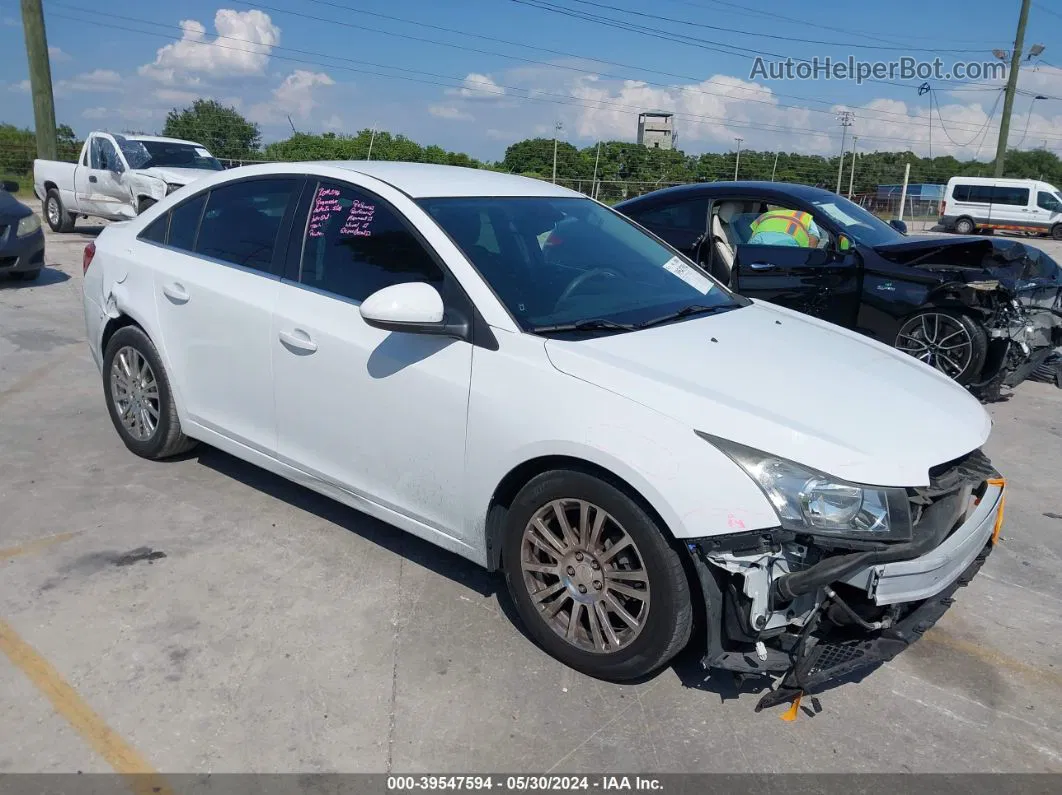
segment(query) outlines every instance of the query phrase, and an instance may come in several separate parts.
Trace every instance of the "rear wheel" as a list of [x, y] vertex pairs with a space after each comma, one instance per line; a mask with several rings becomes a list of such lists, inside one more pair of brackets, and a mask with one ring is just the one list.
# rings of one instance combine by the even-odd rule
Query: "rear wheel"
[[896, 348], [934, 367], [960, 384], [965, 385], [975, 380], [980, 373], [987, 353], [987, 335], [983, 327], [969, 316], [954, 311], [939, 309], [929, 309], [912, 316], [901, 326], [894, 344]]
[[151, 459], [161, 459], [186, 451], [195, 445], [195, 441], [188, 438], [182, 432], [167, 374], [155, 347], [145, 332], [136, 326], [126, 326], [116, 331], [107, 344], [103, 362], [103, 378], [108, 410], [115, 427], [128, 449], [140, 456]]
[[558, 469], [537, 476], [518, 494], [508, 512], [503, 551], [503, 565], [508, 587], [518, 611], [530, 634], [547, 652], [574, 669], [599, 678], [620, 681], [641, 677], [661, 667], [685, 646], [690, 636], [693, 618], [690, 591], [681, 560], [653, 518], [618, 487], [587, 473]]
[[957, 234], [968, 235], [973, 234], [976, 228], [973, 220], [967, 217], [962, 217], [957, 220], [955, 224], [955, 230]]
[[55, 232], [71, 232], [74, 228], [75, 218], [66, 211], [57, 189], [53, 188], [47, 191], [44, 203], [44, 213], [50, 228]]
[[1056, 223], [1051, 229], [1051, 237], [1055, 240], [1062, 240], [1062, 223]]

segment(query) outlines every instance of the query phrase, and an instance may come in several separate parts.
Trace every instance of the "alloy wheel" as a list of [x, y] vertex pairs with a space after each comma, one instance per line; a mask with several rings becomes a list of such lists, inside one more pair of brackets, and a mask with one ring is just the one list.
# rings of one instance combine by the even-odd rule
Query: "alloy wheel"
[[650, 606], [650, 586], [644, 560], [634, 540], [614, 517], [598, 506], [584, 500], [559, 498], [541, 507], [527, 523], [521, 539], [520, 562], [524, 584], [533, 604], [546, 624], [569, 644], [588, 652], [613, 653], [631, 644], [644, 629]]
[[158, 384], [154, 373], [146, 358], [133, 347], [125, 346], [118, 351], [113, 360], [110, 373], [111, 396], [120, 421], [127, 432], [137, 441], [148, 441], [157, 430], [160, 414], [160, 398]]
[[973, 357], [973, 342], [967, 329], [954, 317], [946, 313], [926, 312], [908, 320], [899, 331], [895, 347], [934, 367], [952, 379], [957, 378], [967, 370]]
[[46, 210], [49, 222], [54, 226], [58, 226], [60, 222], [60, 211], [58, 202], [54, 197], [48, 198]]

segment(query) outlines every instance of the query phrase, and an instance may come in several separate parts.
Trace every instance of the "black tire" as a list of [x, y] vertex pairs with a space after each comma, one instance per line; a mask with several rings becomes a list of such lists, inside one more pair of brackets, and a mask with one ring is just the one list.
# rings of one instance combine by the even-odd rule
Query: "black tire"
[[17, 272], [12, 274], [12, 278], [23, 281], [34, 281], [41, 275], [41, 269], [38, 268], [33, 270]]
[[[689, 642], [693, 620], [690, 586], [679, 555], [666, 538], [665, 532], [638, 502], [627, 495], [620, 487], [588, 473], [575, 470], [552, 470], [536, 476], [518, 494], [508, 510], [502, 552], [502, 564], [508, 588], [520, 617], [532, 638], [547, 652], [573, 669], [597, 678], [613, 681], [625, 681], [640, 678], [658, 669], [674, 657]], [[647, 576], [651, 599], [641, 631], [626, 645], [613, 652], [588, 651], [571, 644], [554, 631], [533, 603], [520, 565], [524, 529], [538, 510], [559, 499], [584, 500], [598, 506], [613, 517], [633, 540]]]
[[967, 217], [961, 217], [955, 222], [954, 229], [957, 234], [966, 235], [970, 235], [974, 233], [976, 229], [976, 225], [974, 224], [973, 220]]
[[[119, 435], [129, 450], [139, 456], [154, 460], [162, 459], [185, 452], [195, 446], [196, 442], [183, 434], [181, 428], [167, 374], [155, 347], [145, 332], [137, 326], [125, 326], [117, 331], [108, 342], [103, 361], [103, 383], [108, 412]], [[123, 348], [131, 348], [142, 356], [150, 367], [157, 385], [157, 425], [148, 439], [138, 439], [122, 424], [112, 388], [112, 370], [117, 355]]]
[[[52, 231], [59, 233], [65, 233], [73, 231], [75, 223], [75, 217], [68, 212], [63, 204], [58, 189], [52, 188], [47, 191], [43, 206], [45, 219]], [[55, 213], [50, 211], [52, 202], [55, 206]]]
[[138, 206], [138, 214], [142, 214], [144, 212], [156, 203], [155, 199], [147, 197], [140, 199]]
[[1052, 227], [1050, 232], [1051, 236], [1054, 240], [1062, 240], [1062, 223], [1057, 223]]
[[942, 366], [934, 365], [939, 370], [961, 385], [965, 386], [977, 380], [984, 366], [988, 347], [987, 333], [982, 325], [968, 315], [950, 309], [927, 308], [911, 316], [901, 325], [894, 343], [895, 347], [908, 353], [901, 343], [902, 333], [912, 324], [918, 324], [924, 316], [938, 315], [947, 316], [964, 329], [970, 341], [971, 354], [968, 362], [961, 372], [956, 373], [950, 372]]

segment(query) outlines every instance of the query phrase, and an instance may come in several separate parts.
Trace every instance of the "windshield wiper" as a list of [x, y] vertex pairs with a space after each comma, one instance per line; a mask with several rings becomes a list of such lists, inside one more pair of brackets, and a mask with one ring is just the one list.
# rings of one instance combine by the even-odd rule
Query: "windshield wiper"
[[598, 330], [609, 331], [632, 331], [642, 327], [638, 325], [621, 323], [601, 318], [580, 320], [576, 322], [538, 326], [531, 328], [532, 333], [546, 333], [572, 331], [594, 331]]
[[690, 316], [701, 314], [712, 314], [737, 308], [738, 305], [723, 304], [714, 306], [698, 305], [690, 305], [676, 311], [638, 324], [636, 328], [646, 328]]

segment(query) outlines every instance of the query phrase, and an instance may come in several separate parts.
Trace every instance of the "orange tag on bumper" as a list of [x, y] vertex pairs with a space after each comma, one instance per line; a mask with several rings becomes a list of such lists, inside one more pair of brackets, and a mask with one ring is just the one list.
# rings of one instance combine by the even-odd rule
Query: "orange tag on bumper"
[[[991, 540], [993, 546], [997, 545], [1003, 523], [1005, 503], [1005, 493], [1001, 493], [995, 524]], [[1002, 490], [1005, 489], [1006, 483], [1004, 478], [995, 478], [987, 480], [988, 485], [997, 486]]]

